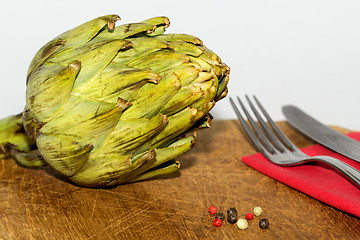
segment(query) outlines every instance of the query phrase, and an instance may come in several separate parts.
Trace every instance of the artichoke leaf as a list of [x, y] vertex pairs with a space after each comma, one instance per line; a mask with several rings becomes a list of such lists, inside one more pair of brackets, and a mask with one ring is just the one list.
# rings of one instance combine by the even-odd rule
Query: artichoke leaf
[[[28, 83], [29, 87], [27, 89], [26, 95], [27, 107], [32, 109], [32, 113], [36, 114], [38, 122], [47, 122], [59, 112], [63, 106], [68, 100], [72, 91], [76, 77], [80, 69], [81, 64], [79, 61], [75, 60], [66, 67], [65, 69], [57, 64], [54, 67], [54, 64], [46, 64], [40, 68], [45, 68], [44, 71], [39, 71], [39, 75], [38, 73], [33, 74], [34, 79], [40, 78], [36, 81], [31, 81]], [[58, 68], [60, 67], [58, 74], [51, 73], [50, 71]], [[56, 88], [52, 87], [56, 84]]]
[[205, 50], [204, 49], [202, 46], [194, 45], [194, 44], [183, 41], [173, 41], [169, 43], [173, 48], [175, 52], [190, 55], [196, 57], [198, 57], [203, 54]]
[[93, 158], [84, 165], [77, 173], [70, 177], [72, 181], [81, 185], [91, 187], [96, 186], [98, 187], [111, 186], [126, 182], [126, 179], [137, 169], [142, 166], [156, 157], [155, 151], [150, 151], [145, 153], [140, 157], [135, 160], [131, 159], [130, 155], [126, 155], [108, 154], [100, 156]]
[[162, 35], [166, 30], [166, 28], [168, 28], [170, 24], [170, 20], [166, 17], [162, 16], [160, 17], [156, 17], [152, 18], [142, 21], [142, 23], [146, 23], [151, 24], [156, 26], [156, 28], [151, 32], [147, 32], [148, 37], [149, 36], [153, 36]]
[[[116, 20], [117, 21], [121, 19], [118, 15], [108, 15], [100, 17], [84, 23], [58, 36], [57, 39], [61, 39], [64, 40], [67, 47], [75, 45], [80, 45], [84, 44], [88, 42], [96, 36], [102, 31], [105, 32], [110, 32], [114, 29]], [[103, 29], [107, 26], [107, 30]]]
[[[200, 119], [207, 115], [210, 115], [207, 118], [206, 122], [207, 122], [205, 127], [210, 127], [210, 124], [212, 120], [212, 117], [209, 112], [215, 105], [215, 101], [209, 101], [211, 102], [207, 102], [200, 107], [199, 108], [197, 114], [195, 118], [195, 122], [198, 122], [199, 120]], [[194, 125], [196, 125], [195, 123]]]
[[55, 62], [67, 63], [71, 59], [78, 59], [81, 63], [81, 69], [77, 77], [74, 85], [74, 89], [75, 89], [86, 83], [96, 76], [100, 72], [109, 64], [118, 53], [120, 49], [129, 47], [130, 42], [126, 40], [111, 40], [107, 41], [104, 41], [82, 45], [78, 47], [71, 48], [67, 48], [53, 55], [48, 61]]
[[206, 90], [203, 94], [203, 97], [201, 98], [193, 104], [192, 103], [192, 107], [196, 108], [200, 108], [201, 107], [205, 104], [209, 102], [212, 102], [214, 98], [216, 95], [217, 89], [215, 85], [212, 85], [211, 87]]
[[211, 66], [211, 70], [210, 71], [214, 72], [216, 76], [220, 76], [222, 71], [222, 67], [220, 63], [205, 54], [201, 54], [198, 58], [198, 63], [200, 62], [204, 62], [210, 65]]
[[155, 38], [163, 40], [170, 42], [175, 41], [182, 41], [190, 43], [197, 45], [203, 45], [202, 41], [198, 38], [190, 35], [184, 34], [165, 34], [157, 36]]
[[10, 148], [10, 152], [11, 156], [15, 159], [17, 163], [23, 166], [32, 168], [35, 167], [39, 167], [47, 165], [46, 161], [43, 158], [40, 153], [38, 149], [36, 149], [29, 151], [21, 151], [17, 149], [16, 150], [16, 146]]
[[[143, 81], [149, 82], [156, 83], [161, 79], [160, 75], [149, 69], [140, 69], [128, 67], [117, 64], [112, 63], [98, 75], [90, 81], [85, 85], [77, 89], [75, 92], [82, 95], [85, 95], [89, 98], [97, 99], [97, 100], [109, 102], [116, 102], [119, 97], [125, 100], [131, 101], [131, 97], [126, 97], [129, 93], [129, 87], [133, 86]], [[125, 90], [125, 94], [121, 93]], [[140, 84], [141, 86], [145, 84]]]
[[170, 101], [167, 102], [160, 112], [160, 114], [171, 115], [175, 113], [180, 111], [189, 106], [201, 98], [203, 94], [203, 92], [200, 87], [198, 87], [192, 84], [182, 88], [172, 97]]
[[27, 82], [31, 81], [31, 74], [41, 65], [53, 54], [65, 44], [65, 43], [66, 42], [61, 39], [56, 39], [54, 40], [49, 42], [38, 51], [31, 62], [29, 67], [27, 75], [27, 79], [26, 83], [29, 83]]
[[191, 62], [196, 64], [200, 66], [200, 69], [202, 69], [202, 71], [207, 72], [211, 72], [213, 71], [213, 67], [208, 63], [200, 58], [191, 56], [189, 56]]
[[156, 26], [147, 23], [143, 23], [139, 22], [141, 23], [130, 23], [115, 27], [114, 31], [103, 31], [99, 33], [96, 37], [97, 40], [112, 39], [124, 39], [140, 33], [150, 33], [154, 31], [156, 27]]
[[37, 137], [37, 142], [38, 148], [41, 154], [46, 161], [55, 169], [62, 174], [66, 176], [70, 176], [77, 172], [87, 161], [90, 153], [94, 146], [91, 144], [82, 145], [74, 139], [68, 136], [54, 135], [39, 134]]
[[70, 178], [74, 183], [89, 187], [94, 186], [110, 186], [116, 184], [116, 180], [127, 171], [128, 172], [133, 170], [137, 165], [131, 165], [129, 155], [108, 155], [102, 157], [96, 158], [89, 161], [84, 164], [82, 168], [70, 176]]
[[203, 47], [204, 51], [205, 49], [204, 53], [205, 55], [219, 63], [223, 62], [222, 61], [220, 57], [211, 50], [208, 48], [204, 46]]
[[174, 161], [169, 161], [167, 165], [163, 167], [146, 172], [142, 174], [135, 178], [129, 179], [129, 182], [134, 182], [146, 180], [151, 178], [163, 175], [165, 175], [173, 173], [179, 170], [181, 165], [178, 161], [172, 160]]
[[[118, 55], [116, 57], [113, 62], [117, 64], [118, 65], [127, 65], [128, 63], [137, 59], [145, 56], [151, 53], [157, 52], [161, 50], [168, 50], [173, 51], [173, 50], [172, 46], [165, 41], [160, 40], [155, 38], [139, 37], [137, 38], [131, 39], [132, 46], [128, 49], [125, 50], [127, 51], [120, 51]], [[141, 68], [139, 67], [137, 66], [137, 68]]]
[[28, 136], [25, 131], [23, 127], [22, 120], [22, 116], [20, 113], [19, 115], [15, 115], [4, 118], [0, 120], [0, 159], [14, 157], [14, 153], [21, 152], [29, 152], [36, 149], [36, 145], [35, 141]]
[[227, 96], [228, 92], [228, 88], [226, 87], [223, 92], [214, 99], [216, 101], [220, 100]]
[[169, 27], [170, 23], [170, 21], [168, 17], [162, 16], [158, 16], [160, 17], [154, 17], [140, 22], [143, 23], [154, 25], [159, 27], [160, 26], [164, 26], [165, 28]]
[[110, 154], [130, 154], [132, 150], [137, 148], [147, 142], [155, 136], [162, 132], [164, 128], [168, 122], [168, 118], [163, 115], [158, 115], [150, 119], [143, 118], [135, 119], [129, 119], [125, 120], [121, 119], [110, 133], [106, 137], [101, 146], [99, 146], [96, 150], [92, 152], [92, 158], [95, 158], [99, 156]]
[[216, 76], [213, 75], [215, 74], [208, 72], [200, 72], [198, 78], [194, 80], [192, 84], [196, 85], [197, 86], [201, 86], [205, 84], [209, 84], [207, 83], [210, 82], [214, 83], [214, 80], [218, 81], [217, 80]]
[[[148, 84], [141, 88], [137, 95], [136, 94], [132, 103], [132, 107], [126, 110], [121, 117], [121, 119], [136, 118], [144, 117], [145, 118], [150, 118], [154, 116], [159, 113], [162, 108], [176, 93], [181, 87], [180, 82], [176, 74], [169, 73], [160, 80], [158, 84]], [[161, 89], [165, 89], [168, 91], [161, 91]]]
[[156, 72], [165, 70], [173, 67], [190, 61], [189, 56], [182, 54], [175, 53], [171, 51], [157, 51], [131, 61], [127, 65], [130, 66], [141, 68], [150, 68], [154, 71]]
[[[139, 177], [141, 177], [137, 175], [141, 175], [144, 173], [148, 174], [148, 171], [154, 171], [154, 167], [155, 168], [175, 158], [180, 155], [181, 155], [190, 150], [191, 150], [195, 143], [196, 137], [196, 133], [192, 135], [187, 137], [183, 137], [170, 144], [169, 146], [162, 148], [157, 149], [155, 150], [156, 154], [155, 161], [150, 161], [145, 164], [138, 169], [134, 171], [130, 178], [129, 177], [128, 181], [132, 181], [132, 179], [134, 179]], [[161, 172], [156, 169], [157, 175]], [[155, 176], [155, 174], [151, 174], [151, 177]], [[142, 179], [145, 179], [145, 176], [143, 176]]]
[[190, 84], [196, 79], [200, 76], [199, 75], [200, 69], [195, 66], [191, 63], [183, 63], [183, 64], [170, 68], [167, 69], [159, 73], [162, 77], [163, 76], [169, 73], [174, 73], [179, 77], [181, 86], [184, 87]]
[[150, 144], [151, 148], [155, 148], [162, 147], [168, 142], [180, 133], [185, 131], [189, 128], [195, 123], [195, 119], [197, 114], [197, 109], [192, 107], [188, 107], [173, 115], [168, 118], [169, 119], [168, 123], [161, 133], [156, 136], [155, 138], [151, 140], [149, 144]]
[[[93, 100], [78, 96], [73, 94], [60, 113], [46, 124], [40, 129], [40, 134], [57, 135], [61, 135], [70, 137], [84, 145], [88, 143], [93, 143], [95, 150], [102, 142], [106, 136], [116, 125], [121, 115], [122, 111], [132, 104], [120, 98], [117, 103], [107, 103]], [[75, 111], [76, 115], [69, 115]]]
[[[216, 98], [218, 98], [220, 94], [221, 95], [226, 90], [229, 79], [229, 76], [227, 75], [225, 76], [221, 79], [220, 79], [218, 88], [216, 96]], [[225, 95], [226, 97], [226, 94]]]

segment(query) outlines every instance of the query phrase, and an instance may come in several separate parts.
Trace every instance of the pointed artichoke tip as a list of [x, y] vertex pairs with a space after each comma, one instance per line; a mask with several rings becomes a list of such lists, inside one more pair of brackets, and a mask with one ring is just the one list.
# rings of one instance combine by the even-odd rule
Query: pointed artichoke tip
[[166, 44], [168, 49], [169, 49], [175, 52], [175, 50], [173, 46], [169, 43], [167, 42]]
[[230, 69], [231, 71], [230, 67], [225, 64], [224, 63], [226, 71], [226, 75], [229, 75], [230, 73]]
[[161, 115], [159, 116], [163, 119], [161, 119], [163, 124], [166, 125], [168, 123], [169, 119], [166, 115]]
[[175, 165], [176, 164], [178, 169], [182, 168], [181, 167], [181, 163], [179, 161], [175, 161]]
[[75, 60], [71, 62], [68, 66], [69, 67], [75, 69], [79, 69], [81, 66], [81, 61], [79, 60]]
[[132, 103], [123, 99], [119, 97], [118, 97], [116, 105], [116, 107], [119, 111], [123, 111], [124, 110], [130, 106], [132, 105]]
[[154, 149], [152, 150], [151, 150], [144, 154], [141, 158], [141, 160], [145, 161], [145, 162], [149, 161], [153, 159], [157, 156], [156, 150]]
[[195, 131], [193, 135], [193, 139], [191, 141], [191, 147], [193, 147], [197, 139], [197, 132]]
[[116, 14], [114, 14], [113, 17], [114, 21], [116, 21], [121, 20], [120, 16]]
[[150, 71], [152, 72], [152, 77], [147, 80], [147, 82], [154, 83], [154, 84], [158, 84], [161, 79], [161, 76], [158, 74], [154, 72], [153, 73], [151, 69]]
[[133, 43], [127, 40], [124, 41], [126, 41], [126, 45], [125, 43], [121, 48], [121, 50], [123, 50], [131, 48], [133, 45]]
[[121, 20], [120, 16], [119, 16], [115, 14], [114, 15], [110, 15], [107, 19], [108, 23], [108, 29], [111, 31], [113, 31], [115, 27], [115, 22], [119, 20]]
[[86, 145], [85, 144], [84, 149], [86, 149], [87, 152], [89, 152], [94, 148], [94, 144], [92, 143], [90, 143]]
[[215, 101], [217, 102], [218, 101], [226, 97], [228, 93], [228, 88], [226, 87], [222, 93], [216, 97]]
[[193, 37], [196, 39], [194, 39], [194, 43], [197, 45], [199, 45], [203, 46], [204, 45], [202, 40], [197, 37]]
[[60, 38], [58, 38], [54, 39], [54, 40], [50, 42], [49, 47], [60, 46], [61, 46], [65, 45], [66, 41], [64, 39]]
[[170, 21], [168, 17], [164, 17], [165, 27], [166, 28], [168, 28], [170, 24]]
[[153, 149], [149, 151], [149, 155], [153, 157], [152, 158], [156, 157], [157, 155], [156, 151], [157, 150]]
[[149, 29], [145, 32], [148, 34], [154, 33], [157, 27], [155, 24], [152, 28], [153, 29]]

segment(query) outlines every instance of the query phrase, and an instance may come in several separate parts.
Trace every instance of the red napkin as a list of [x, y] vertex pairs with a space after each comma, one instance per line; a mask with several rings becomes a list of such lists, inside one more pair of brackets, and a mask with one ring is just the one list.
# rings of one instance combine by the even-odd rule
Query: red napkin
[[[291, 167], [283, 167], [274, 164], [265, 158], [261, 153], [258, 153], [250, 156], [246, 156], [241, 159], [244, 163], [268, 176], [312, 197], [327, 204], [350, 214], [360, 217], [360, 189], [348, 181], [341, 175], [328, 166], [321, 163], [308, 164]], [[318, 144], [301, 149], [305, 153], [311, 156], [318, 155], [325, 155], [334, 157], [347, 163], [360, 171], [360, 163], [343, 156], [328, 149]], [[348, 136], [360, 142], [360, 132], [355, 132], [348, 134]]]

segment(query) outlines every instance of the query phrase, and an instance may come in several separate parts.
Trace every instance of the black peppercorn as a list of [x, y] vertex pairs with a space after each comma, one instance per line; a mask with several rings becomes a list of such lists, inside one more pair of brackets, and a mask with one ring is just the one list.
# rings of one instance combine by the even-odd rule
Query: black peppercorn
[[230, 214], [229, 216], [228, 214], [227, 221], [231, 224], [233, 224], [237, 222], [237, 216], [233, 215], [235, 214]]
[[262, 219], [259, 221], [259, 225], [261, 229], [267, 229], [269, 227], [269, 223], [268, 219]]
[[227, 214], [228, 216], [231, 215], [235, 215], [237, 218], [237, 210], [235, 208], [231, 208], [227, 210]]
[[222, 220], [223, 222], [225, 219], [225, 215], [222, 213], [220, 212], [215, 214], [215, 218], [218, 218]]

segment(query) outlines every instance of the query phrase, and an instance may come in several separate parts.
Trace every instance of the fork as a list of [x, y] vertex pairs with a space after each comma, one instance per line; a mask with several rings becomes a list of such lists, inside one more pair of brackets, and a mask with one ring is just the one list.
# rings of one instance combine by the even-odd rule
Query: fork
[[[257, 124], [250, 114], [241, 100], [237, 97], [238, 102], [246, 116], [248, 123], [242, 115], [231, 97], [230, 98], [230, 102], [239, 120], [245, 131], [258, 150], [269, 160], [275, 164], [288, 167], [305, 164], [311, 162], [321, 162], [326, 164], [336, 170], [357, 187], [360, 188], [360, 171], [354, 168], [340, 160], [329, 156], [309, 156], [304, 153], [291, 142], [286, 136], [277, 126], [266, 111], [257, 98], [253, 96], [258, 108], [263, 116], [259, 113], [255, 106], [246, 94], [246, 98], [249, 105], [259, 124]], [[268, 125], [264, 119], [263, 115], [267, 119]]]

